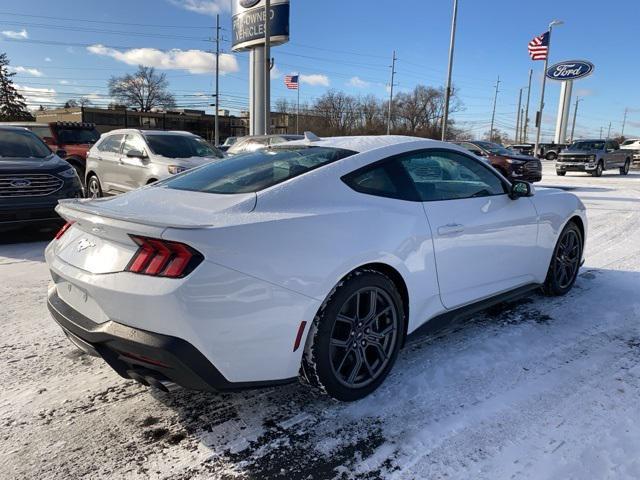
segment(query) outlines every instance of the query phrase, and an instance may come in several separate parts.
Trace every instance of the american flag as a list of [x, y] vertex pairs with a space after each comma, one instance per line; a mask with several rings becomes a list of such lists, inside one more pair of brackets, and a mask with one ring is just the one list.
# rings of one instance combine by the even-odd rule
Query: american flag
[[288, 89], [297, 90], [299, 87], [299, 75], [286, 75], [284, 79], [285, 84]]
[[535, 37], [529, 42], [528, 47], [529, 54], [532, 60], [546, 60], [548, 55], [549, 45], [549, 33], [548, 31], [538, 36]]

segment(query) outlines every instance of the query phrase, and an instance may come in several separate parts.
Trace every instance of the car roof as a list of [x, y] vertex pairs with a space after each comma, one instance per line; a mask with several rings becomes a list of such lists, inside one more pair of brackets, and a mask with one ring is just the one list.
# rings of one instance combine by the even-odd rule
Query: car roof
[[287, 146], [294, 145], [301, 145], [337, 148], [349, 150], [361, 153], [393, 145], [420, 141], [425, 143], [425, 148], [446, 146], [450, 145], [444, 142], [417, 137], [393, 135], [380, 135], [378, 136], [360, 136], [338, 137], [327, 137], [316, 141], [302, 140], [298, 140], [288, 143]]
[[17, 131], [23, 131], [28, 130], [26, 127], [18, 125], [6, 125], [2, 124], [4, 125], [0, 125], [0, 129], [2, 130]]
[[183, 131], [177, 131], [157, 130], [153, 130], [133, 129], [118, 129], [107, 132], [103, 135], [119, 134], [136, 133], [147, 135], [174, 135], [197, 136], [191, 132]]
[[24, 127], [22, 128], [31, 127], [49, 127], [49, 123], [33, 122], [0, 122], [0, 126], [5, 126]]

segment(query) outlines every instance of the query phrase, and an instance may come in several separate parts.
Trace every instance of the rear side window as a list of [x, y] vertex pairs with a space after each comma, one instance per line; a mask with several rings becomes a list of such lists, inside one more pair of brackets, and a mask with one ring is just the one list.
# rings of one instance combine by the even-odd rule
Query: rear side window
[[328, 164], [355, 154], [353, 151], [333, 148], [296, 146], [296, 147], [280, 147], [239, 155], [219, 162], [215, 162], [177, 176], [163, 183], [167, 187], [179, 190], [183, 190], [222, 194], [232, 194], [256, 192]]
[[100, 142], [97, 146], [98, 150], [105, 153], [120, 153], [120, 146], [124, 135], [117, 134], [108, 136]]
[[35, 126], [33, 127], [28, 127], [29, 129], [30, 130], [40, 138], [44, 140], [46, 136], [47, 137], [52, 137], [52, 133], [50, 128], [49, 127], [41, 126]]

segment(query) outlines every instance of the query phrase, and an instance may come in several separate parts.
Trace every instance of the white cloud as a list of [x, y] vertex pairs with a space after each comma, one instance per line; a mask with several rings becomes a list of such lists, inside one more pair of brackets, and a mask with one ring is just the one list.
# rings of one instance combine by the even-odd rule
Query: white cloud
[[16, 88], [25, 98], [27, 105], [32, 106], [40, 104], [45, 104], [55, 102], [57, 101], [57, 93], [55, 89], [51, 88], [41, 88], [26, 86], [15, 84]]
[[[201, 50], [182, 50], [176, 49], [168, 51], [163, 51], [152, 48], [139, 48], [122, 51], [98, 44], [87, 47], [88, 52], [98, 55], [107, 56], [129, 65], [141, 65], [168, 70], [186, 70], [194, 74], [211, 73], [215, 71], [215, 55]], [[238, 72], [239, 68], [236, 58], [229, 54], [220, 54], [220, 73]]]
[[45, 57], [44, 61], [47, 62], [52, 62], [52, 59], [49, 57]]
[[168, 0], [174, 5], [187, 10], [190, 11], [201, 14], [214, 16], [225, 11], [230, 11], [231, 9], [230, 0]]
[[40, 77], [44, 76], [43, 72], [35, 68], [29, 68], [21, 66], [18, 66], [14, 67], [10, 67], [11, 70], [17, 73], [25, 73], [33, 76]]
[[272, 80], [276, 80], [282, 77], [282, 73], [278, 68], [277, 66], [273, 66], [273, 67], [270, 72], [270, 77]]
[[300, 83], [307, 84], [313, 86], [322, 86], [327, 87], [331, 84], [329, 79], [326, 75], [318, 74], [312, 74], [310, 75], [300, 75]]
[[62, 85], [66, 85], [70, 83], [69, 81], [65, 80], [61, 80], [58, 82]]
[[578, 89], [576, 93], [578, 95], [576, 96], [583, 97], [590, 96], [594, 95], [594, 94], [593, 90], [585, 88], [581, 88], [583, 89]]
[[356, 77], [353, 77], [349, 80], [348, 85], [357, 88], [367, 88], [371, 85], [370, 82], [365, 81], [358, 77], [359, 76], [354, 76]]
[[27, 39], [29, 38], [28, 33], [25, 28], [20, 31], [18, 31], [6, 30], [1, 32], [3, 36], [13, 39]]

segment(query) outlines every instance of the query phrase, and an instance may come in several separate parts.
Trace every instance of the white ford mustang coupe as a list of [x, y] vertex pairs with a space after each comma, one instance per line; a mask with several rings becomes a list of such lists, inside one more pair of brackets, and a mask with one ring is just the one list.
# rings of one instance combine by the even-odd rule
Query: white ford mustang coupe
[[456, 145], [409, 137], [357, 137], [320, 139], [309, 134], [306, 139], [208, 164], [147, 187], [109, 199], [63, 201], [57, 210], [68, 222], [45, 251], [54, 284], [48, 294], [48, 306], [56, 321], [76, 347], [102, 358], [123, 377], [164, 389], [177, 385], [192, 389], [218, 391], [285, 383], [300, 378], [317, 389], [343, 402], [359, 399], [376, 389], [389, 373], [408, 334], [423, 326], [439, 325], [540, 287], [548, 295], [562, 295], [572, 288], [581, 265], [587, 225], [584, 205], [575, 195], [554, 189], [533, 189], [527, 182], [509, 182], [490, 166]]

